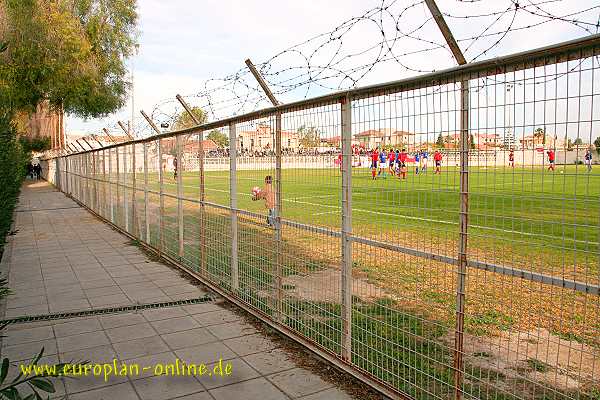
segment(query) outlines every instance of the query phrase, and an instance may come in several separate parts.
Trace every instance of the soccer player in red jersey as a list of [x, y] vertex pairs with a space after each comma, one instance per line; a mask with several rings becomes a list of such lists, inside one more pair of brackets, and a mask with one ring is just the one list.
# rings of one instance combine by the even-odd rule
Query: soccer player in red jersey
[[372, 180], [375, 180], [377, 175], [377, 162], [379, 158], [379, 154], [377, 150], [375, 149], [373, 149], [371, 155], [371, 164]]
[[548, 171], [549, 170], [555, 171], [555, 153], [553, 149], [551, 149], [547, 151], [547, 152], [549, 163]]
[[407, 169], [406, 164], [407, 160], [407, 156], [408, 156], [404, 148], [398, 155], [399, 165], [399, 175], [398, 177], [402, 179], [406, 179]]
[[395, 170], [394, 166], [395, 162], [395, 156], [396, 154], [394, 150], [395, 149], [391, 149], [388, 154], [388, 168], [392, 176], [395, 176]]
[[441, 174], [442, 155], [440, 151], [438, 150], [436, 150], [434, 154], [435, 170], [434, 174]]
[[509, 166], [513, 167], [514, 169], [514, 151], [511, 149], [509, 153]]

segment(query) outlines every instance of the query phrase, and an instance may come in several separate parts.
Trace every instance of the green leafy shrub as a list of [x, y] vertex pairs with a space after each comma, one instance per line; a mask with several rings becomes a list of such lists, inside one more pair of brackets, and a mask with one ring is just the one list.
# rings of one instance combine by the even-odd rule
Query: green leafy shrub
[[5, 238], [10, 228], [12, 220], [12, 216], [19, 192], [21, 184], [25, 176], [26, 170], [26, 166], [30, 159], [30, 154], [25, 150], [20, 142], [17, 138], [14, 127], [9, 119], [0, 117], [0, 189], [0, 230], [0, 257], [1, 255]]

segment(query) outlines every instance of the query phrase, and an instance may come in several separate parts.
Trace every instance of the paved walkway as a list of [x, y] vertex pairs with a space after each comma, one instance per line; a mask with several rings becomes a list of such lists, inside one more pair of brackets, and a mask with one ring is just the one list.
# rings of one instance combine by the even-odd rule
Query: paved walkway
[[[56, 363], [83, 360], [98, 363], [139, 364], [140, 369], [160, 363], [175, 363], [177, 358], [191, 364], [207, 363], [211, 371], [220, 358], [232, 364], [232, 374], [226, 377], [204, 376], [154, 377], [151, 369], [141, 370], [139, 376], [113, 376], [106, 383], [102, 377], [68, 378], [58, 382], [56, 395], [70, 399], [108, 399], [112, 400], [147, 399], [182, 399], [214, 400], [245, 399], [275, 400], [284, 399], [322, 400], [353, 399], [349, 395], [315, 374], [297, 366], [291, 353], [244, 321], [244, 317], [227, 309], [220, 301], [206, 303], [133, 312], [77, 317], [60, 320], [11, 324], [3, 333], [1, 353], [16, 364], [32, 359], [42, 347], [46, 350], [43, 361]], [[101, 309], [117, 306], [192, 299], [211, 294], [209, 290], [183, 277], [179, 271], [151, 260], [125, 236], [115, 231], [46, 183], [29, 181], [24, 185], [16, 215], [15, 234], [10, 236], [0, 268], [1, 275], [9, 277], [9, 285], [14, 292], [1, 307], [5, 318], [32, 315]]]

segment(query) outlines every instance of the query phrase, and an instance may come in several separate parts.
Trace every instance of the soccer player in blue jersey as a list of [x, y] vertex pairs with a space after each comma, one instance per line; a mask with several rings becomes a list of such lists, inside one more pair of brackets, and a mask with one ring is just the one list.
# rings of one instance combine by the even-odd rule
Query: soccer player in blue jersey
[[428, 156], [428, 152], [429, 151], [425, 150], [421, 153], [420, 157], [421, 163], [421, 172], [422, 172], [426, 173], [427, 169]]
[[415, 154], [414, 158], [415, 162], [415, 174], [417, 175], [419, 174], [420, 158], [420, 153], [417, 151]]
[[386, 178], [387, 158], [387, 154], [385, 150], [386, 149], [382, 149], [379, 154], [379, 170], [378, 175], [381, 175], [382, 171], [383, 173], [383, 177]]

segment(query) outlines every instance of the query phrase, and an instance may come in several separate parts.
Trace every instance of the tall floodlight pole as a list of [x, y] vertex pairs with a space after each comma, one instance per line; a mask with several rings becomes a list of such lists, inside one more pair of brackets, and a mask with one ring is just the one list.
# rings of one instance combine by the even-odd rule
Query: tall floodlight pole
[[[458, 267], [456, 291], [456, 314], [454, 360], [454, 371], [455, 399], [460, 400], [462, 396], [462, 390], [464, 363], [463, 358], [464, 350], [465, 295], [467, 272], [467, 239], [468, 217], [468, 194], [469, 190], [468, 179], [469, 126], [469, 79], [465, 76], [461, 81], [460, 139], [460, 200], [459, 223]], [[467, 63], [465, 58], [436, 3], [435, 0], [424, 0], [459, 65], [463, 65]]]

